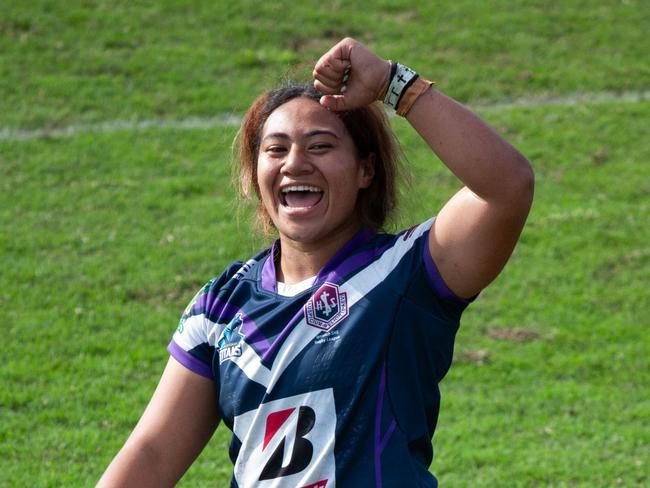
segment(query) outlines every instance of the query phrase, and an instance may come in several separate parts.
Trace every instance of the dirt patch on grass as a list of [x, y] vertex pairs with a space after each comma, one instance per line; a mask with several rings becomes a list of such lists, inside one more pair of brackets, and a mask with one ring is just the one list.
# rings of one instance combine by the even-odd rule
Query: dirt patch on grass
[[371, 35], [354, 28], [348, 29], [325, 29], [320, 36], [293, 39], [289, 46], [295, 51], [301, 53], [311, 53], [315, 52], [323, 54], [341, 40], [346, 37], [352, 37], [365, 44], [374, 43], [374, 36]]
[[317, 38], [294, 39], [291, 43], [293, 50], [297, 52], [304, 53], [320, 52], [324, 53], [334, 45], [339, 39], [334, 37], [330, 38], [317, 37]]
[[482, 349], [477, 350], [462, 350], [457, 353], [454, 358], [455, 361], [462, 363], [478, 365], [482, 365], [488, 363], [490, 360], [490, 355], [489, 351]]
[[389, 18], [393, 20], [402, 25], [411, 23], [419, 19], [419, 12], [416, 10], [404, 10], [406, 11], [399, 12], [392, 15]]
[[521, 343], [534, 341], [541, 338], [541, 334], [535, 331], [522, 327], [514, 327], [510, 328], [488, 328], [485, 333], [490, 337], [497, 340], [501, 340]]

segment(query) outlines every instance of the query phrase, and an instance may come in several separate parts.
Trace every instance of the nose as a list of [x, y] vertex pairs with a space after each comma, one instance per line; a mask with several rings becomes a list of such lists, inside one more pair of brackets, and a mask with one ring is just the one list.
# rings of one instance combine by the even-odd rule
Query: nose
[[282, 166], [281, 170], [283, 174], [292, 175], [308, 174], [312, 171], [312, 167], [309, 155], [303, 148], [296, 144], [292, 144], [289, 149]]

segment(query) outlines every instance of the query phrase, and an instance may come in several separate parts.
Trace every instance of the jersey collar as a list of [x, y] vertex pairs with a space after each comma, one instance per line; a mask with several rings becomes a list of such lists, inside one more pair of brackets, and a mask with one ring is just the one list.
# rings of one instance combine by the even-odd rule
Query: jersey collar
[[[362, 257], [368, 253], [361, 253], [362, 264], [359, 259], [348, 259], [354, 256], [354, 251], [361, 246], [367, 243], [375, 236], [375, 232], [370, 229], [365, 228], [358, 231], [325, 265], [317, 275], [314, 285], [317, 286], [327, 281], [333, 282], [338, 281], [354, 269], [359, 267], [369, 260]], [[277, 293], [277, 277], [274, 257], [279, 256], [280, 248], [280, 242], [278, 238], [274, 243], [263, 264], [261, 272], [261, 285], [262, 289], [270, 292]]]

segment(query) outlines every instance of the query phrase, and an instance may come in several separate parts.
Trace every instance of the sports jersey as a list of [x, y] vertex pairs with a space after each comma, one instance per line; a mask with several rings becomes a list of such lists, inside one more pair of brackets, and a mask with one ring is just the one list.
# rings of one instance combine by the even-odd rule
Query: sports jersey
[[231, 486], [329, 488], [338, 487], [436, 487], [438, 482], [428, 469], [433, 457], [431, 442], [438, 416], [440, 401], [438, 384], [451, 366], [454, 340], [460, 317], [468, 302], [455, 296], [443, 282], [429, 252], [427, 242], [433, 219], [396, 235], [360, 230], [321, 270], [310, 288], [294, 296], [278, 296], [274, 259], [279, 243], [244, 263], [233, 263], [217, 278], [207, 283], [186, 309], [168, 349], [177, 360], [195, 372], [214, 380], [220, 417], [233, 434], [228, 452], [234, 465]]

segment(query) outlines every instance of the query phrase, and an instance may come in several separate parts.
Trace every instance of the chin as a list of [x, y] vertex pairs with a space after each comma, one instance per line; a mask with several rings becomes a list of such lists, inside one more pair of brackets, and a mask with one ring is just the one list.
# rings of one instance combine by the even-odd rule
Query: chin
[[279, 228], [278, 231], [281, 237], [289, 239], [293, 241], [304, 243], [310, 243], [315, 242], [321, 239], [327, 235], [327, 233], [320, 230], [315, 229], [297, 228], [283, 228], [285, 229]]

